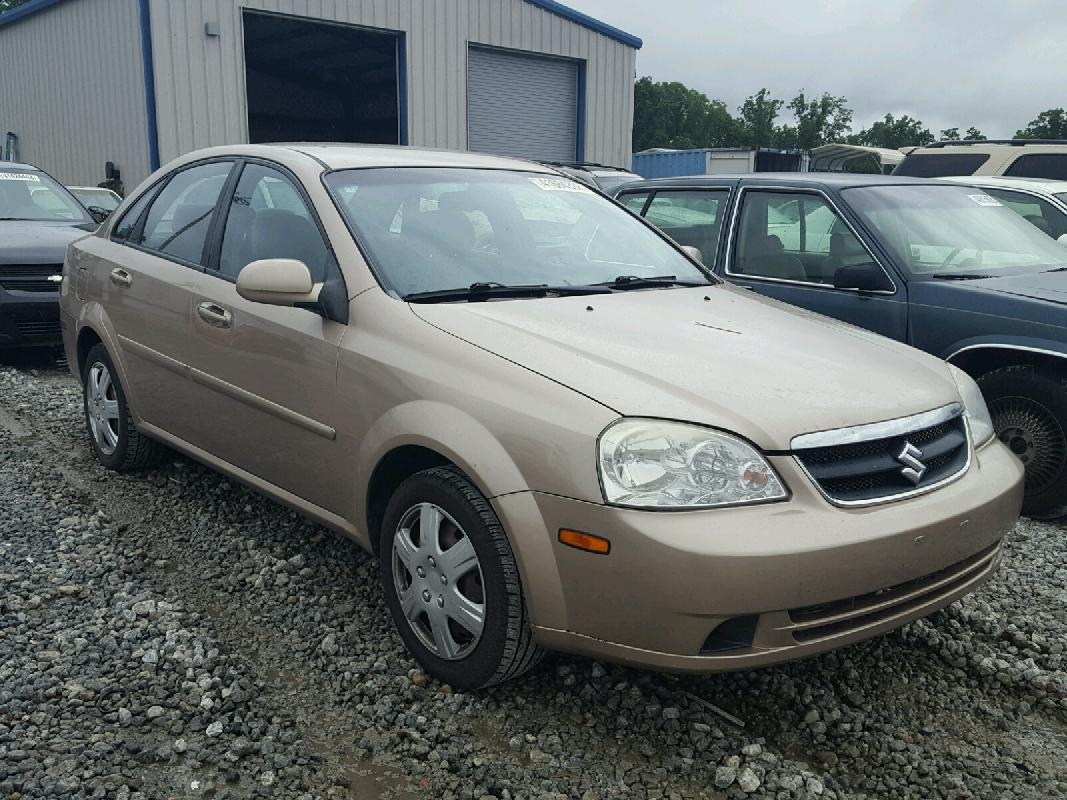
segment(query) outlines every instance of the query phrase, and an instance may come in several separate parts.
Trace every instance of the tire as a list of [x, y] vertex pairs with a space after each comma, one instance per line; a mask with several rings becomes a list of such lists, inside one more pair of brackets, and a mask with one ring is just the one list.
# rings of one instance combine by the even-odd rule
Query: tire
[[83, 406], [90, 445], [98, 461], [107, 468], [119, 472], [135, 471], [155, 465], [164, 457], [167, 448], [138, 431], [134, 425], [124, 391], [106, 348], [98, 343], [88, 353], [82, 369]]
[[[453, 468], [437, 467], [417, 473], [400, 485], [387, 504], [380, 534], [379, 560], [386, 602], [405, 645], [427, 673], [459, 690], [479, 689], [513, 679], [537, 665], [544, 653], [533, 641], [516, 560], [501, 523], [485, 498], [465, 477]], [[437, 537], [423, 537], [423, 525], [432, 525]], [[473, 622], [481, 605], [481, 629]]]
[[1016, 365], [995, 370], [980, 377], [978, 383], [986, 400], [997, 436], [1023, 461], [1026, 471], [1023, 514], [1038, 519], [1050, 519], [1067, 514], [1067, 381], [1040, 371], [1029, 365]]

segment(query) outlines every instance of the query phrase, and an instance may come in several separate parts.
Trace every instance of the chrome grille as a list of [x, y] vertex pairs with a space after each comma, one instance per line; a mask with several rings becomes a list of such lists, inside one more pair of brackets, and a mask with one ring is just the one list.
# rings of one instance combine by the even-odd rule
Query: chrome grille
[[[846, 505], [865, 504], [932, 489], [964, 471], [969, 461], [968, 437], [962, 410], [957, 404], [931, 416], [932, 412], [915, 416], [913, 425], [906, 419], [859, 428], [798, 437], [796, 441], [831, 442], [837, 437], [843, 443], [809, 447], [794, 447], [793, 453], [820, 490], [833, 502]], [[919, 464], [919, 469], [908, 469], [912, 463], [905, 453], [911, 453]]]
[[0, 264], [0, 288], [10, 291], [37, 292], [58, 292], [59, 284], [48, 279], [52, 276], [62, 274], [62, 264], [34, 264], [30, 265]]

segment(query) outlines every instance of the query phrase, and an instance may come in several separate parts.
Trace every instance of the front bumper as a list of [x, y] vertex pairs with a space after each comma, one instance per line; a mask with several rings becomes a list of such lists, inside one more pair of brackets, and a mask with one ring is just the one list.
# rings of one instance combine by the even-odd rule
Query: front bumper
[[[1022, 465], [997, 441], [974, 453], [969, 471], [959, 480], [928, 494], [872, 507], [847, 509], [831, 506], [788, 456], [771, 459], [794, 493], [790, 502], [692, 512], [654, 512], [622, 509], [532, 492], [497, 497], [493, 502], [515, 544], [537, 638], [545, 647], [668, 671], [709, 672], [749, 668], [805, 657], [880, 634], [938, 610], [989, 579], [1000, 560], [999, 540], [1014, 526], [1022, 503]], [[556, 542], [560, 527], [581, 530], [611, 539], [611, 553], [601, 557]]]
[[62, 344], [59, 317], [59, 292], [31, 292], [9, 291], [0, 288], [0, 348], [17, 347], [56, 347]]

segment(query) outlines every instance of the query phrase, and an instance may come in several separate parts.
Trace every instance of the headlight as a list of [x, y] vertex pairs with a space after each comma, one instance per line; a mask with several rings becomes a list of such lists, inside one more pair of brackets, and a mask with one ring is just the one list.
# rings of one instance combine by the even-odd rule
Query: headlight
[[995, 432], [986, 403], [976, 382], [967, 374], [953, 365], [949, 365], [953, 377], [959, 390], [964, 407], [966, 420], [976, 449], [990, 440]]
[[737, 437], [697, 426], [647, 419], [624, 419], [610, 426], [600, 437], [598, 462], [605, 499], [608, 503], [636, 507], [675, 508], [705, 507], [774, 501], [788, 497], [788, 492], [771, 466], [753, 447]]

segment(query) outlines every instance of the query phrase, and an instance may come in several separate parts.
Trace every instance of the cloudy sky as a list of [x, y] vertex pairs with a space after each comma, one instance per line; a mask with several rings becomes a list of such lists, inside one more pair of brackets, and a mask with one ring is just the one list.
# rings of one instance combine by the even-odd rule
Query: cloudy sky
[[857, 130], [888, 113], [918, 117], [937, 135], [942, 128], [976, 126], [991, 138], [1009, 137], [1045, 109], [1067, 106], [1067, 0], [569, 0], [568, 5], [643, 38], [644, 46], [637, 55], [637, 76], [650, 75], [657, 80], [677, 80], [725, 102], [734, 112], [746, 96], [765, 86], [776, 96], [788, 101], [798, 90], [847, 96]]

